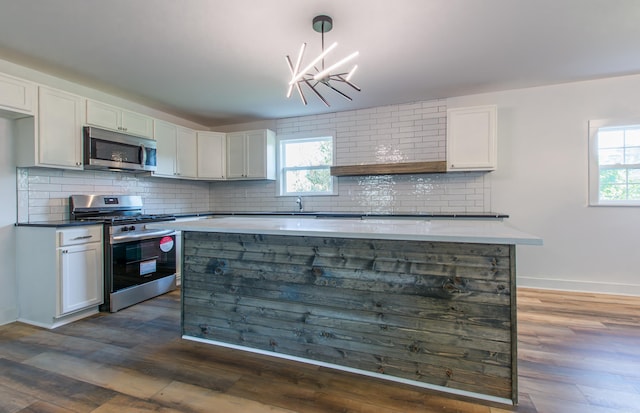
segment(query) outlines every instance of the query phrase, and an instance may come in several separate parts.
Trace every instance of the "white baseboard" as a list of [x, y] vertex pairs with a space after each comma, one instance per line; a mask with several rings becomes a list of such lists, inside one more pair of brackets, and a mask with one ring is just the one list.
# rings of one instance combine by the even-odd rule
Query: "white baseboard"
[[18, 313], [18, 309], [16, 308], [3, 308], [5, 309], [0, 309], [0, 326], [3, 325], [13, 322], [17, 321]]
[[640, 296], [640, 285], [611, 283], [568, 280], [545, 278], [523, 277], [517, 277], [517, 287], [523, 287], [555, 290], [609, 294], [636, 296]]

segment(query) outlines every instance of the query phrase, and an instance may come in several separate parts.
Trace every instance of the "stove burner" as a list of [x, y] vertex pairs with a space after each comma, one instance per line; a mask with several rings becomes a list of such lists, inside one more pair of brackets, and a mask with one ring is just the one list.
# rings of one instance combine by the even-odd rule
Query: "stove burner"
[[70, 215], [71, 219], [104, 223], [108, 225], [117, 225], [140, 222], [153, 222], [174, 220], [176, 216], [169, 214], [142, 214], [143, 203], [140, 196], [130, 195], [72, 195], [70, 198]]

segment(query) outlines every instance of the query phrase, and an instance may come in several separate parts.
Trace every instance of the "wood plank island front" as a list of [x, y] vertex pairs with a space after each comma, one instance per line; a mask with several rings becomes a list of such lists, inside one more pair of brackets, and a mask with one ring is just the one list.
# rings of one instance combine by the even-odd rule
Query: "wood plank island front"
[[515, 276], [515, 245], [520, 244], [540, 245], [542, 240], [513, 229], [502, 221], [438, 220], [371, 220], [247, 217], [231, 217], [153, 225], [183, 230], [182, 333], [185, 338], [292, 359], [503, 403], [517, 403], [517, 342]]

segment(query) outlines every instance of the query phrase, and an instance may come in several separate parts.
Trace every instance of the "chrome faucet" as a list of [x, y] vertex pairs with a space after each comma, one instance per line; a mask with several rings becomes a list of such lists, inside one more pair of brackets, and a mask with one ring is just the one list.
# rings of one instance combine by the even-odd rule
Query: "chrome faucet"
[[298, 212], [302, 212], [303, 211], [303, 207], [302, 198], [299, 196], [298, 195], [296, 202], [296, 203], [298, 206]]

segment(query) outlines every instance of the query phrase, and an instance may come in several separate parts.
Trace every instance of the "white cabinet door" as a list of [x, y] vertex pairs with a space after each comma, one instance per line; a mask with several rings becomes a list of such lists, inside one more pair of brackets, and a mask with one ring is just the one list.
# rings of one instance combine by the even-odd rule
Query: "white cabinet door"
[[127, 133], [150, 138], [154, 138], [153, 131], [153, 119], [147, 116], [132, 112], [122, 110], [121, 119], [121, 128]]
[[177, 162], [176, 173], [179, 178], [197, 178], [197, 136], [195, 131], [188, 128], [178, 127], [177, 132], [177, 146], [176, 150], [177, 156]]
[[154, 126], [154, 133], [156, 141], [156, 158], [157, 168], [153, 175], [155, 176], [176, 177], [176, 169], [177, 155], [176, 151], [177, 133], [177, 126], [166, 122], [159, 121], [155, 121]]
[[269, 136], [272, 131], [263, 130], [247, 132], [246, 137], [246, 177], [253, 179], [275, 179], [275, 134], [273, 137]]
[[83, 244], [58, 248], [60, 267], [59, 271], [60, 283], [60, 300], [58, 312], [61, 315], [103, 303], [103, 289], [102, 244], [97, 242]]
[[275, 179], [275, 132], [265, 129], [259, 130], [234, 133], [227, 135], [227, 178], [232, 179]]
[[116, 107], [87, 99], [86, 113], [87, 119], [87, 124], [114, 130], [121, 130], [121, 110]]
[[245, 166], [245, 157], [246, 148], [245, 133], [232, 133], [227, 135], [227, 178], [232, 179], [245, 178], [246, 169]]
[[37, 166], [61, 167], [71, 169], [82, 169], [82, 127], [84, 115], [84, 101], [82, 97], [46, 87], [39, 86], [39, 105], [37, 139]]
[[0, 73], [0, 109], [33, 115], [35, 106], [36, 86], [35, 84], [21, 79], [6, 75]]
[[225, 179], [226, 173], [226, 136], [224, 133], [212, 132], [197, 132], [197, 160], [198, 172], [197, 174], [199, 179], [207, 179], [216, 180]]
[[495, 170], [497, 166], [497, 110], [495, 105], [482, 106], [463, 108], [456, 108], [447, 110], [447, 171], [488, 171]]
[[153, 174], [156, 176], [176, 178], [193, 179], [197, 177], [197, 136], [195, 131], [166, 122], [156, 120], [154, 123], [154, 133], [156, 141], [156, 153], [157, 169]]
[[153, 118], [96, 101], [87, 100], [86, 115], [86, 120], [87, 124], [136, 135], [149, 138], [153, 138]]

